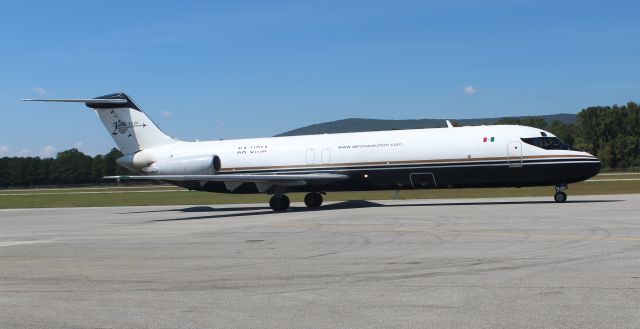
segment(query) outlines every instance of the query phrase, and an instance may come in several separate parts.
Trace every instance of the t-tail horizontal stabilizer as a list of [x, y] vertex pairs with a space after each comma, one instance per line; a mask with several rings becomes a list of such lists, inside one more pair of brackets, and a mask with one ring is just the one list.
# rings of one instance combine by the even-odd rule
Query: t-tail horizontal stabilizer
[[177, 140], [167, 135], [158, 128], [153, 122], [135, 103], [129, 96], [124, 93], [116, 93], [89, 99], [22, 99], [22, 101], [37, 102], [82, 103], [95, 110], [107, 130], [120, 150], [126, 155], [135, 153], [141, 150], [165, 145], [177, 142]]
[[76, 103], [97, 104], [95, 105], [104, 104], [126, 104], [128, 100], [124, 99], [104, 99], [97, 98], [93, 99], [21, 99], [21, 101], [38, 102], [55, 102], [72, 103]]

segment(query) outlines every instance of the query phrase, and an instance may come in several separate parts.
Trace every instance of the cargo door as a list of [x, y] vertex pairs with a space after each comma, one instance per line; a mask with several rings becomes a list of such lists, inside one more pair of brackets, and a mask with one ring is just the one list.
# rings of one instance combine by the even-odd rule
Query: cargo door
[[434, 173], [430, 172], [424, 172], [420, 173], [412, 173], [409, 175], [412, 188], [416, 189], [423, 188], [437, 188], [436, 179]]

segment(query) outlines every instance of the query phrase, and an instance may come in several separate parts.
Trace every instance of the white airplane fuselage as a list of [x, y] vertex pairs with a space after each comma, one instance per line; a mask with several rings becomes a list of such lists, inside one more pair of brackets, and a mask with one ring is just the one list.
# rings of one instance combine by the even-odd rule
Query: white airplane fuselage
[[514, 187], [556, 185], [555, 201], [563, 203], [566, 199], [566, 184], [584, 180], [597, 174], [600, 169], [600, 161], [591, 154], [573, 149], [549, 132], [535, 128], [513, 125], [497, 125], [385, 131], [193, 142], [180, 141], [166, 134], [123, 92], [90, 99], [29, 100], [34, 101], [83, 103], [94, 110], [124, 156], [116, 161], [121, 165], [139, 174], [135, 176], [118, 176], [109, 178], [160, 180], [194, 190], [236, 193], [273, 193], [270, 203], [272, 209], [280, 211], [289, 208], [289, 200], [284, 193], [291, 190], [308, 192], [304, 202], [310, 207], [318, 207], [322, 202], [321, 192], [337, 191], [378, 190], [466, 187]]
[[[144, 174], [146, 165], [176, 158], [183, 158], [206, 154], [216, 154], [221, 162], [220, 174], [264, 174], [337, 173], [349, 175], [350, 179], [323, 184], [309, 184], [302, 186], [290, 186], [287, 190], [304, 191], [329, 191], [461, 187], [529, 186], [566, 184], [584, 180], [596, 174], [600, 168], [600, 162], [593, 156], [585, 152], [570, 150], [547, 150], [523, 142], [521, 138], [541, 137], [541, 131], [549, 137], [555, 137], [551, 133], [535, 128], [511, 125], [402, 130], [229, 140], [194, 142], [177, 141], [171, 144], [140, 151], [132, 157], [133, 169]], [[210, 182], [203, 184], [193, 181], [177, 184], [197, 190], [243, 193], [258, 193], [257, 189], [248, 183], [230, 190], [222, 182]], [[190, 174], [187, 172], [176, 172], [173, 174]]]

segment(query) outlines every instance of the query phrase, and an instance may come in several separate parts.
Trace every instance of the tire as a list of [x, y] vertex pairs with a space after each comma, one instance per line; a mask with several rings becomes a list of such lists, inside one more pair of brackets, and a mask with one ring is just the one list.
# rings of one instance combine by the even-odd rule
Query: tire
[[283, 195], [281, 199], [282, 199], [283, 204], [282, 205], [282, 211], [289, 209], [290, 205], [290, 199], [285, 195]]
[[321, 194], [316, 192], [312, 192], [305, 195], [304, 201], [305, 205], [310, 208], [315, 208], [320, 206], [323, 202], [323, 198]]
[[566, 201], [567, 197], [566, 193], [562, 192], [556, 192], [554, 196], [554, 200], [558, 203], [563, 203]]
[[270, 208], [274, 211], [284, 211], [289, 208], [290, 204], [290, 199], [285, 195], [280, 196], [282, 197], [274, 197], [276, 196], [271, 197], [270, 201], [269, 202]]

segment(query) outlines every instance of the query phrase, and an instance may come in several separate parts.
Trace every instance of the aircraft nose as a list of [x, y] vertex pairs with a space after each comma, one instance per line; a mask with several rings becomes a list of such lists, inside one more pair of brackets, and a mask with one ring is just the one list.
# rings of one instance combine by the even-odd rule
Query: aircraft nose
[[597, 157], [587, 153], [589, 156], [593, 157], [593, 161], [589, 163], [588, 169], [589, 167], [589, 173], [590, 177], [592, 177], [598, 174], [601, 169], [601, 161]]

